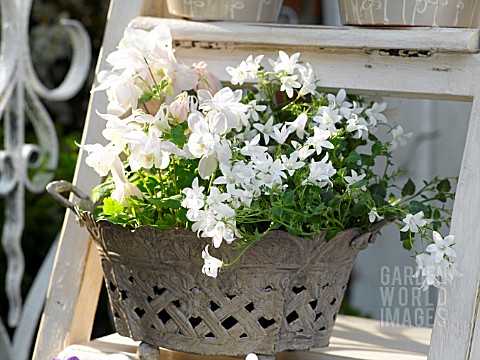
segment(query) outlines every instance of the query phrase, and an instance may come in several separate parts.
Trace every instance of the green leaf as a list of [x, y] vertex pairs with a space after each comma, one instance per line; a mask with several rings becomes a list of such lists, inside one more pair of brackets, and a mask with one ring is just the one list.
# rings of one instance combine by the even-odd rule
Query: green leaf
[[284, 204], [292, 204], [294, 203], [295, 191], [293, 190], [288, 190], [290, 191], [286, 191], [283, 195], [282, 200]]
[[95, 187], [92, 192], [92, 203], [96, 203], [100, 200], [111, 196], [111, 194], [115, 188], [115, 185], [112, 179], [108, 179], [107, 181]]
[[437, 231], [441, 228], [442, 224], [442, 222], [438, 221], [434, 221], [433, 220], [432, 225], [433, 230]]
[[140, 96], [139, 101], [138, 99], [139, 104], [147, 103], [148, 102], [153, 98], [154, 94], [149, 92], [150, 93], [144, 93]]
[[367, 179], [363, 179], [359, 181], [358, 181], [355, 183], [349, 186], [351, 190], [352, 189], [357, 189], [361, 188], [366, 185], [367, 185], [368, 181]]
[[443, 179], [437, 184], [437, 188], [438, 192], [449, 192], [451, 189], [451, 185], [449, 180], [447, 179]]
[[282, 215], [283, 211], [281, 207], [277, 205], [275, 205], [274, 207], [273, 205], [272, 211], [275, 217], [280, 218]]
[[369, 210], [368, 211], [368, 207], [364, 205], [356, 205], [351, 208], [351, 212], [354, 217], [358, 218], [363, 216], [367, 214]]
[[377, 142], [376, 140], [372, 146], [372, 156], [375, 157], [380, 155], [382, 151], [382, 144], [381, 142], [377, 140]]
[[372, 184], [369, 188], [373, 196], [377, 196], [382, 199], [383, 199], [386, 197], [387, 193], [386, 187], [381, 183], [377, 183], [379, 184]]
[[410, 240], [407, 240], [403, 241], [403, 248], [407, 250], [411, 250], [412, 248], [412, 242]]
[[154, 205], [166, 209], [173, 209], [175, 210], [180, 208], [183, 197], [183, 195], [178, 194], [173, 196], [166, 198], [161, 199], [153, 198], [148, 199], [149, 202]]
[[421, 211], [423, 211], [426, 218], [428, 218], [431, 212], [429, 207], [422, 203], [417, 201], [411, 201], [410, 204], [410, 212], [411, 214], [415, 214]]
[[415, 194], [415, 185], [411, 179], [408, 179], [408, 180], [405, 184], [402, 189], [402, 195], [403, 197], [408, 196]]
[[187, 138], [184, 133], [185, 133], [185, 131], [186, 125], [182, 125], [184, 124], [188, 124], [185, 122], [172, 128], [171, 133], [172, 138], [172, 142], [176, 145], [181, 148], [183, 148], [187, 140]]
[[110, 216], [118, 215], [122, 212], [124, 208], [123, 207], [117, 200], [110, 198], [105, 198], [104, 200], [103, 211], [105, 215]]
[[339, 229], [329, 229], [326, 231], [325, 240], [327, 242], [333, 239], [340, 231]]
[[346, 159], [346, 162], [349, 163], [355, 163], [362, 160], [361, 156], [356, 152], [352, 150]]

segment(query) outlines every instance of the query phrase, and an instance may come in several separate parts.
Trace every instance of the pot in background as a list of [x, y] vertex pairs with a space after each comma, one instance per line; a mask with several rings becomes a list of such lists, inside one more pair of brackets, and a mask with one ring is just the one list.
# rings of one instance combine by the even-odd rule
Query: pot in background
[[339, 5], [341, 18], [343, 25], [390, 26], [413, 26], [446, 27], [473, 28], [477, 27], [480, 13], [480, 1], [476, 0], [368, 0], [339, 0]]
[[205, 20], [235, 21], [236, 22], [273, 22], [277, 21], [282, 6], [283, 0], [167, 0], [168, 11], [173, 15], [192, 19]]

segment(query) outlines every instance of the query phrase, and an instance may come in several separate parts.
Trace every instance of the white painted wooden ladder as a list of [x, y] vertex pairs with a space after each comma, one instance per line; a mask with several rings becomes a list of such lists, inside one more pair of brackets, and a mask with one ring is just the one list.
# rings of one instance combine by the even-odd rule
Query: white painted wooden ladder
[[[187, 21], [155, 18], [137, 17], [129, 25], [137, 28], [150, 29], [161, 22], [168, 24], [177, 43], [176, 57], [189, 64], [200, 59], [206, 61], [218, 74], [222, 80], [229, 80], [224, 66], [237, 63], [251, 54], [263, 54], [274, 58], [279, 48], [289, 53], [301, 51], [303, 60], [310, 62], [319, 73], [320, 85], [326, 89], [346, 88], [351, 92], [405, 97], [469, 101], [473, 102], [454, 210], [451, 231], [458, 239], [457, 250], [465, 276], [446, 290], [445, 305], [437, 309], [443, 316], [435, 322], [429, 348], [429, 329], [381, 328], [377, 321], [340, 317], [330, 349], [301, 353], [296, 352], [281, 354], [276, 359], [386, 359], [425, 359], [428, 350], [428, 358], [434, 360], [480, 360], [479, 288], [480, 272], [480, 187], [478, 181], [480, 177], [480, 64], [479, 29], [380, 29], [304, 26], [261, 25]], [[115, 335], [89, 343], [95, 310], [102, 279], [99, 257], [85, 230], [77, 228], [74, 214], [67, 212], [46, 305], [36, 344], [34, 360], [48, 360], [69, 346], [67, 353], [89, 359], [100, 359], [110, 352], [124, 352], [134, 358], [135, 343]], [[99, 68], [105, 67], [105, 53], [110, 52], [122, 36], [123, 27], [140, 9], [139, 1], [117, 1], [113, 0], [104, 42], [104, 51], [99, 61]], [[85, 127], [83, 143], [100, 142], [101, 122], [91, 115], [93, 110], [107, 107], [104, 94], [94, 93], [92, 97]], [[86, 193], [101, 180], [84, 164], [85, 154], [80, 153], [74, 182]], [[164, 352], [164, 359], [207, 359], [202, 357]]]

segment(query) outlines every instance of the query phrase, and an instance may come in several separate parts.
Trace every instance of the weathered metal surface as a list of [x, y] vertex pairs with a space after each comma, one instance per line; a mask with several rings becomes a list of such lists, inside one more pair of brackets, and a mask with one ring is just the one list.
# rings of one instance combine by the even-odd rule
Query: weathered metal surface
[[[345, 291], [351, 268], [360, 248], [372, 240], [372, 233], [356, 229], [345, 230], [327, 243], [323, 234], [316, 235], [312, 240], [291, 236], [282, 231], [271, 231], [248, 251], [236, 264], [221, 271], [217, 279], [202, 275], [203, 260], [200, 255], [207, 242], [188, 229], [174, 229], [162, 231], [149, 227], [141, 227], [133, 231], [108, 222], [96, 222], [90, 213], [84, 213], [79, 216], [93, 237], [99, 250], [116, 326], [119, 334], [154, 345], [174, 350], [207, 355], [222, 355], [243, 356], [252, 352], [264, 355], [271, 355], [284, 350], [304, 350], [328, 346], [330, 335]], [[226, 245], [211, 251], [212, 255], [229, 262], [236, 258], [240, 251]]]

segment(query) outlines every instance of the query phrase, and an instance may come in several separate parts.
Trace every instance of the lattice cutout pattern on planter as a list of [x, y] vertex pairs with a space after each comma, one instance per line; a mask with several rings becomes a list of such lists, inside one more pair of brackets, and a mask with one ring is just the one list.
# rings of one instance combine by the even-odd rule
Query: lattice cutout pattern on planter
[[[189, 230], [179, 229], [162, 232], [144, 226], [133, 232], [106, 222], [95, 223], [89, 218], [85, 222], [95, 239], [100, 252], [108, 290], [117, 330], [122, 335], [174, 350], [209, 355], [245, 355], [251, 352], [268, 355], [285, 350], [302, 350], [327, 346], [353, 263], [358, 251], [358, 246], [352, 246], [352, 240], [361, 235], [368, 240], [371, 235], [363, 233], [358, 229], [348, 229], [327, 243], [321, 235], [312, 240], [294, 237], [279, 231], [273, 231], [252, 248], [237, 264], [220, 272], [217, 280], [201, 274], [203, 262], [200, 254], [206, 243]], [[228, 261], [237, 255], [228, 245], [217, 249], [211, 249], [212, 255]]]

